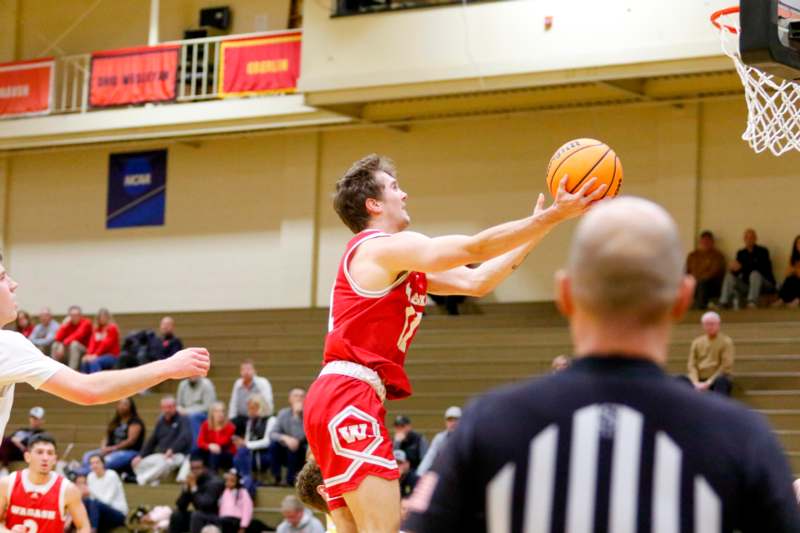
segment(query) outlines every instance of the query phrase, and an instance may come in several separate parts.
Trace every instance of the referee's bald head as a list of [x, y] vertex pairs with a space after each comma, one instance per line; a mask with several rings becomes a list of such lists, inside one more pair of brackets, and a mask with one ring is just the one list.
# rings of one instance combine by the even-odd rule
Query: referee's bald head
[[684, 276], [684, 255], [675, 221], [661, 206], [642, 198], [626, 197], [600, 203], [584, 216], [577, 228], [571, 245], [567, 269], [571, 296], [575, 306], [599, 320], [620, 321], [645, 326], [652, 325], [664, 320], [676, 305]]

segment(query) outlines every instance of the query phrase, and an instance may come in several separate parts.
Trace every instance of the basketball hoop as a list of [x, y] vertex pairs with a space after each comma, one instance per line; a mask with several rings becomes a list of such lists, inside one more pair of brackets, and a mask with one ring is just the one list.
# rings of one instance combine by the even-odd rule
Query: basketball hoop
[[744, 87], [748, 113], [747, 128], [741, 137], [758, 153], [768, 150], [778, 157], [790, 150], [800, 150], [800, 84], [773, 75], [744, 63], [739, 52], [739, 7], [730, 7], [711, 14], [711, 23], [719, 30], [723, 52], [733, 60]]

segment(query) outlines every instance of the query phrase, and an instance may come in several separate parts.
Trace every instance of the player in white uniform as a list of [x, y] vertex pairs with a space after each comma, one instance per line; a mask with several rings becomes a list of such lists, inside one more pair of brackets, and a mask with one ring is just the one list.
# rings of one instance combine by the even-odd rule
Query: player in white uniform
[[[17, 332], [0, 330], [0, 436], [2, 436], [12, 408], [15, 384], [25, 382], [33, 387], [81, 405], [103, 404], [128, 397], [144, 389], [152, 387], [168, 379], [180, 379], [196, 376], [205, 376], [210, 368], [210, 356], [204, 348], [189, 348], [181, 351], [169, 358], [130, 369], [104, 371], [91, 374], [81, 374], [43, 354], [26, 338]], [[18, 314], [15, 293], [18, 285], [6, 272], [0, 256], [0, 327], [13, 322]]]

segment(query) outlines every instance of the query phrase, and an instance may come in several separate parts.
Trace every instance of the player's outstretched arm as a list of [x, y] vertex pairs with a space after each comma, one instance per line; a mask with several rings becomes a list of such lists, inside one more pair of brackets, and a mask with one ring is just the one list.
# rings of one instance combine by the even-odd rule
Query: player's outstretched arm
[[415, 232], [401, 232], [384, 239], [374, 239], [362, 254], [369, 255], [374, 262], [390, 272], [415, 271], [430, 273], [441, 272], [472, 263], [482, 263], [521, 247], [540, 240], [559, 223], [579, 216], [589, 209], [593, 202], [600, 199], [606, 191], [604, 185], [593, 192], [588, 192], [596, 182], [595, 178], [590, 179], [574, 195], [565, 191], [566, 175], [560, 184], [555, 201], [551, 206], [523, 219], [512, 221], [489, 228], [471, 236], [454, 235], [430, 238]]
[[77, 404], [88, 405], [107, 403], [128, 397], [140, 391], [154, 386], [168, 379], [180, 379], [197, 376], [206, 376], [210, 368], [210, 358], [207, 350], [203, 348], [187, 348], [166, 359], [146, 364], [135, 368], [103, 371], [91, 374], [82, 374], [65, 366], [59, 370], [41, 386], [42, 390]]
[[70, 514], [76, 533], [90, 533], [91, 529], [87, 511], [83, 503], [80, 489], [76, 485], [70, 484], [65, 491], [64, 496], [64, 502], [66, 510]]
[[[513, 250], [483, 263], [476, 268], [460, 267], [442, 272], [428, 274], [428, 293], [443, 295], [459, 295], [481, 297], [491, 292], [520, 266], [546, 234], [542, 232], [539, 236]], [[544, 210], [544, 195], [540, 193], [534, 211], [534, 215]]]

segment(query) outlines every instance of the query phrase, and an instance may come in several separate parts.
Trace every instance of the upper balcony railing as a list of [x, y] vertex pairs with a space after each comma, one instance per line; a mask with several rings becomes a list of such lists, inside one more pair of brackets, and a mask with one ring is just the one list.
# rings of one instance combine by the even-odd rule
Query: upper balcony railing
[[[50, 108], [5, 114], [0, 105], [0, 118], [36, 114], [53, 114], [84, 113], [113, 106], [143, 105], [149, 102], [189, 102], [263, 94], [292, 93], [299, 71], [299, 47], [301, 36], [300, 30], [288, 30], [191, 39], [162, 43], [157, 47], [145, 47], [136, 49], [64, 56], [51, 60]], [[159, 73], [142, 72], [147, 75], [158, 76], [156, 83], [160, 81], [170, 97], [153, 100], [142, 99], [130, 102], [120, 102], [106, 99], [101, 104], [93, 91], [101, 92], [110, 83], [116, 83], [128, 90], [140, 81], [138, 72], [113, 71], [92, 75], [98, 58], [117, 57], [157, 53], [163, 50], [178, 54], [170, 61], [158, 63]], [[11, 81], [12, 88], [18, 88], [23, 83], [33, 83], [23, 76], [20, 82]], [[27, 87], [25, 95], [48, 89], [37, 87]], [[30, 68], [19, 62], [20, 72]], [[5, 70], [14, 70], [16, 64], [10, 64]], [[0, 90], [4, 84], [0, 78]], [[174, 90], [171, 84], [174, 79]]]

